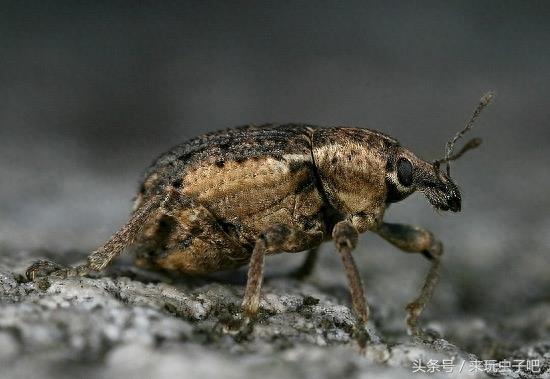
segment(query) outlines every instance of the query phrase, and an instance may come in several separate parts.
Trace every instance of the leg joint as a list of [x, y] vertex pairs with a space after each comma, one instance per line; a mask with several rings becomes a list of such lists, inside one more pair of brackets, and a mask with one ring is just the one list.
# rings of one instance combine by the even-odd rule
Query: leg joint
[[429, 233], [430, 236], [429, 243], [426, 249], [422, 251], [423, 255], [430, 260], [437, 259], [441, 257], [443, 255], [443, 251], [444, 251], [442, 242], [438, 239], [431, 233]]
[[259, 235], [259, 241], [262, 241], [265, 245], [266, 249], [270, 250], [275, 250], [280, 249], [283, 244], [288, 240], [292, 232], [288, 226], [281, 224], [277, 224], [268, 228], [263, 232]]
[[332, 235], [334, 241], [338, 249], [346, 248], [352, 250], [356, 247], [358, 240], [358, 233], [354, 226], [350, 223], [346, 221], [341, 221], [335, 225]]

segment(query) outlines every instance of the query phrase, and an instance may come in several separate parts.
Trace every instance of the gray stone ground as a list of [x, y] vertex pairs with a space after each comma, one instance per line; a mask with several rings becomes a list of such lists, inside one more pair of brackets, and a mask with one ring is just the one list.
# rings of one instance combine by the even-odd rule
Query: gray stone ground
[[[534, 304], [515, 314], [485, 318], [462, 314], [446, 317], [431, 309], [424, 321], [434, 337], [431, 342], [407, 337], [404, 332], [403, 310], [373, 290], [371, 300], [374, 325], [384, 342], [369, 345], [365, 353], [361, 353], [351, 335], [354, 321], [344, 283], [338, 275], [334, 283], [323, 279], [337, 262], [325, 258], [314, 276], [305, 282], [296, 281], [279, 272], [271, 272], [264, 286], [260, 317], [250, 333], [239, 333], [232, 330], [243, 290], [243, 272], [211, 279], [174, 278], [135, 269], [123, 260], [106, 273], [94, 278], [48, 279], [25, 283], [21, 275], [27, 265], [39, 256], [56, 256], [47, 252], [26, 252], [4, 248], [0, 264], [0, 361], [3, 378], [24, 378], [40, 376], [45, 378], [92, 377], [164, 378], [173, 376], [195, 378], [249, 378], [261, 376], [267, 378], [301, 377], [308, 378], [361, 378], [374, 376], [382, 378], [406, 378], [412, 376], [414, 360], [420, 360], [426, 365], [429, 359], [453, 360], [452, 374], [438, 372], [423, 375], [431, 378], [446, 377], [487, 377], [482, 373], [473, 371], [472, 361], [490, 359], [507, 360], [522, 359], [537, 360], [543, 364], [540, 374], [508, 372], [509, 376], [521, 378], [549, 377], [550, 349], [550, 304], [544, 303]], [[454, 304], [456, 299], [443, 299]], [[434, 304], [444, 304], [436, 298]]]

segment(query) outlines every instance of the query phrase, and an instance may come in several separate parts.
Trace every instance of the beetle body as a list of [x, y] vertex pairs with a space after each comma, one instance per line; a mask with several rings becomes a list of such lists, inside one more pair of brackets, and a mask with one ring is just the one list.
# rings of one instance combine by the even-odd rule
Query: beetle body
[[202, 274], [235, 268], [248, 262], [258, 236], [272, 225], [282, 225], [305, 232], [308, 237], [295, 241], [286, 252], [297, 252], [313, 248], [332, 237], [332, 229], [337, 222], [348, 218], [359, 233], [380, 224], [385, 210], [390, 203], [403, 198], [412, 192], [412, 187], [403, 188], [395, 177], [395, 162], [403, 155], [419, 168], [433, 171], [432, 167], [401, 147], [397, 141], [379, 132], [356, 128], [327, 128], [295, 124], [240, 127], [204, 135], [177, 146], [158, 158], [148, 170], [135, 203], [136, 210], [149, 198], [170, 188], [180, 194], [182, 199], [176, 206], [166, 207], [147, 223], [138, 239], [137, 250], [137, 265], [194, 274]]
[[368, 307], [364, 296], [361, 279], [351, 254], [357, 243], [359, 232], [372, 231], [404, 251], [421, 253], [432, 262], [419, 296], [407, 306], [407, 327], [410, 334], [420, 335], [417, 320], [431, 296], [439, 275], [442, 245], [430, 231], [410, 225], [385, 223], [383, 218], [386, 207], [420, 190], [435, 208], [457, 212], [462, 207], [459, 189], [450, 178], [449, 165], [446, 174], [440, 171], [440, 165], [456, 159], [480, 142], [470, 142], [457, 154], [451, 155], [454, 143], [468, 130], [481, 109], [487, 105], [490, 98], [481, 101], [468, 125], [450, 141], [444, 159], [430, 163], [419, 158], [392, 138], [374, 130], [346, 127], [320, 127], [300, 124], [249, 126], [229, 129], [197, 137], [175, 147], [159, 157], [146, 172], [129, 221], [123, 226], [102, 246], [90, 254], [86, 264], [68, 268], [46, 261], [37, 262], [26, 271], [29, 279], [45, 275], [86, 275], [93, 271], [101, 271], [128, 246], [135, 245], [138, 266], [198, 275], [230, 269], [248, 264], [248, 278], [242, 305], [243, 312], [250, 318], [258, 313], [265, 255], [310, 250], [301, 271], [303, 275], [310, 272], [318, 246], [324, 241], [333, 239], [345, 270], [359, 329], [363, 331], [368, 319]]
[[[156, 160], [147, 173], [135, 206], [139, 208], [151, 196], [172, 187], [193, 203], [176, 211], [172, 209], [158, 219], [151, 221], [144, 230], [142, 242], [138, 248], [138, 264], [195, 274], [201, 274], [233, 268], [248, 263], [257, 235], [272, 224], [284, 224], [290, 227], [327, 233], [323, 216], [324, 202], [315, 183], [315, 174], [308, 128], [303, 127], [275, 128], [266, 127], [260, 128], [249, 127], [232, 129], [202, 136], [177, 146]], [[307, 240], [295, 247], [296, 252], [310, 247]]]

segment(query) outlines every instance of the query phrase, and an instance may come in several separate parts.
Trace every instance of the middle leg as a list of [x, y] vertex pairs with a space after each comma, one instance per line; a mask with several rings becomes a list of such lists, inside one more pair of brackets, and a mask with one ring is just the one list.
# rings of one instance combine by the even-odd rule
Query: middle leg
[[358, 320], [355, 333], [357, 341], [362, 351], [366, 348], [367, 341], [375, 342], [379, 342], [379, 338], [375, 335], [374, 331], [370, 330], [367, 325], [369, 318], [369, 310], [366, 298], [363, 289], [363, 285], [360, 274], [351, 253], [356, 246], [358, 241], [358, 232], [351, 222], [347, 221], [341, 221], [334, 226], [333, 233], [333, 239], [337, 249], [341, 257], [345, 271], [352, 300], [353, 309], [357, 316]]
[[299, 251], [298, 246], [316, 246], [322, 242], [322, 233], [311, 233], [306, 232], [280, 224], [277, 224], [268, 228], [260, 234], [256, 242], [250, 259], [247, 282], [244, 296], [242, 304], [242, 308], [247, 317], [252, 318], [258, 313], [260, 300], [261, 287], [263, 279], [265, 254], [274, 253], [284, 251]]
[[312, 274], [313, 270], [318, 258], [319, 248], [315, 247], [306, 252], [306, 257], [300, 266], [292, 272], [291, 272], [290, 276], [296, 279], [300, 280], [304, 280]]

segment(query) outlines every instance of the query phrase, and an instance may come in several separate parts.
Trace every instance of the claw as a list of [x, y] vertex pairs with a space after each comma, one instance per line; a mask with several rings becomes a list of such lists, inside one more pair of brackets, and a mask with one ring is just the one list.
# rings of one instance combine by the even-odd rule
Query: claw
[[33, 263], [25, 272], [26, 277], [29, 281], [33, 281], [39, 278], [43, 277], [47, 277], [56, 272], [64, 269], [64, 267], [54, 262], [47, 260], [40, 260]]
[[223, 325], [223, 332], [231, 335], [238, 340], [245, 340], [249, 338], [253, 331], [254, 319], [250, 317], [241, 315], [232, 315], [228, 320], [224, 320]]
[[353, 335], [359, 346], [361, 351], [365, 350], [368, 344], [377, 344], [381, 343], [381, 339], [375, 332], [374, 328], [369, 327], [362, 322], [361, 322], [356, 325]]
[[25, 275], [29, 281], [34, 281], [37, 279], [47, 277], [55, 277], [64, 279], [70, 277], [84, 276], [90, 273], [90, 268], [86, 265], [82, 265], [74, 267], [67, 267], [48, 260], [40, 260], [35, 262], [26, 270]]

